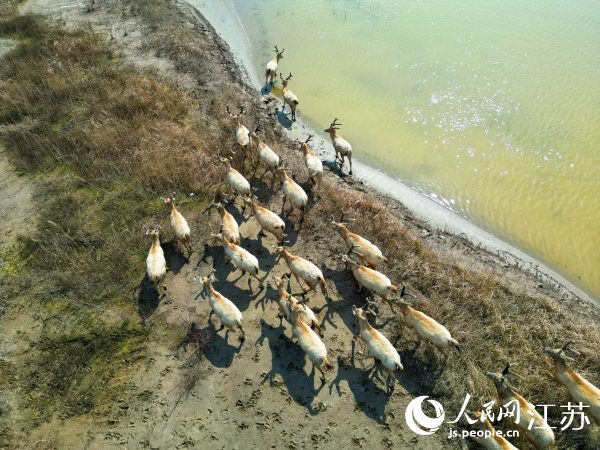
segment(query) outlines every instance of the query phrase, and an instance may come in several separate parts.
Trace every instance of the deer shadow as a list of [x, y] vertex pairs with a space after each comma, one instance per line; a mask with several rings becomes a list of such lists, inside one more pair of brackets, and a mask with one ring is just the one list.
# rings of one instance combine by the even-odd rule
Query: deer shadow
[[[353, 176], [343, 172], [343, 165], [341, 168], [338, 164], [339, 159], [337, 159], [337, 160], [330, 161], [332, 160], [322, 161], [323, 165], [329, 168], [331, 172], [333, 172], [341, 178], [343, 179]], [[349, 165], [347, 161], [344, 164], [344, 166], [347, 166], [347, 170], [349, 170]]]
[[269, 82], [267, 83], [261, 87], [260, 91], [262, 95], [268, 95], [272, 92], [273, 88], [273, 84]]
[[286, 113], [281, 110], [282, 109], [276, 108], [274, 113], [280, 125], [289, 130], [291, 130], [292, 126], [294, 122], [290, 119], [291, 111], [290, 113]]
[[189, 257], [184, 256], [178, 247], [176, 239], [173, 240], [173, 241], [166, 243], [161, 244], [167, 264], [167, 266], [174, 275], [178, 275], [181, 271], [185, 264], [189, 262]]
[[[255, 343], [263, 346], [266, 338], [272, 354], [272, 368], [264, 377], [262, 383], [268, 382], [272, 386], [276, 383], [275, 375], [279, 374], [283, 380], [289, 395], [298, 405], [306, 407], [309, 414], [313, 416], [318, 414], [321, 410], [313, 408], [312, 403], [325, 384], [319, 380], [320, 373], [313, 367], [310, 375], [306, 376], [304, 369], [306, 364], [312, 364], [310, 361], [306, 362], [307, 357], [298, 344], [293, 342], [284, 334], [285, 328], [282, 324], [276, 328], [266, 323], [262, 318], [260, 322], [262, 330], [261, 335]], [[315, 382], [320, 384], [319, 388], [314, 387]]]
[[[196, 328], [195, 333], [199, 336], [211, 335], [211, 339], [204, 349], [204, 354], [206, 358], [214, 367], [221, 368], [225, 368], [230, 367], [236, 354], [239, 353], [244, 342], [236, 337], [241, 335], [237, 329], [234, 333], [226, 328], [222, 330], [217, 330], [214, 323], [209, 314], [207, 326], [203, 328]], [[231, 339], [240, 342], [237, 347], [230, 344]]]
[[[357, 406], [366, 416], [380, 424], [386, 423], [386, 415], [385, 408], [390, 399], [391, 395], [384, 390], [380, 385], [386, 386], [387, 373], [383, 379], [379, 376], [381, 363], [377, 362], [368, 370], [356, 367], [355, 360], [355, 343], [353, 339], [352, 344], [352, 352], [350, 364], [346, 364], [341, 356], [338, 356], [338, 372], [337, 377], [329, 384], [330, 395], [335, 387], [339, 396], [343, 396], [340, 386], [342, 380], [346, 381]], [[375, 383], [376, 379], [380, 383]]]
[[133, 290], [134, 296], [137, 290], [138, 314], [144, 325], [148, 322], [147, 321], [159, 307], [161, 299], [165, 297], [166, 293], [163, 287], [159, 289], [163, 294], [158, 295], [154, 286], [148, 279], [147, 275], [145, 275], [139, 285]]

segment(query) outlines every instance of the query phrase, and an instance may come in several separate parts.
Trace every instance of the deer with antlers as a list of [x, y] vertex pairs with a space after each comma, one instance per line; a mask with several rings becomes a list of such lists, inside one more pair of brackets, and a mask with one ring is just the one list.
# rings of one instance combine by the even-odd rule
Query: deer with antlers
[[292, 77], [292, 73], [284, 80], [280, 72], [280, 76], [283, 85], [282, 94], [284, 102], [284, 105], [282, 109], [282, 113], [284, 112], [286, 103], [290, 107], [291, 111], [292, 119], [293, 123], [296, 119], [296, 108], [299, 103], [297, 97], [288, 87], [288, 82]]
[[268, 209], [257, 204], [252, 198], [248, 199], [244, 198], [246, 205], [250, 207], [251, 212], [262, 228], [258, 236], [264, 236], [264, 230], [274, 235], [278, 240], [279, 244], [283, 244], [285, 223], [278, 215]]
[[279, 167], [277, 171], [280, 177], [285, 195], [282, 207], [283, 213], [285, 216], [285, 204], [286, 200], [289, 200], [291, 207], [290, 214], [295, 209], [302, 211], [302, 218], [304, 218], [307, 202], [308, 204], [308, 197], [306, 193], [292, 178], [287, 175], [287, 167]]
[[[203, 285], [203, 290], [208, 292], [208, 301], [211, 308], [217, 315], [221, 321], [221, 328], [217, 331], [219, 331], [226, 327], [227, 331], [234, 331], [234, 326], [236, 326], [241, 332], [240, 340], [245, 340], [245, 332], [242, 323], [242, 314], [233, 302], [228, 299], [214, 289], [209, 277], [205, 277], [202, 279]], [[196, 274], [194, 279], [201, 279]], [[214, 268], [211, 277], [214, 277]]]
[[230, 111], [229, 106], [226, 106], [226, 111], [229, 116], [234, 120], [236, 128], [235, 130], [236, 134], [236, 142], [238, 146], [244, 150], [249, 149], [251, 145], [250, 133], [247, 127], [244, 126], [241, 122], [241, 116], [245, 113], [243, 105], [240, 107], [240, 111], [237, 115], [233, 115]]
[[[383, 262], [388, 263], [388, 259], [384, 257], [380, 249], [369, 241], [362, 237], [347, 230], [346, 226], [345, 219], [346, 212], [342, 211], [339, 221], [336, 223], [333, 216], [331, 216], [331, 222], [333, 226], [340, 234], [346, 245], [347, 249], [351, 249], [352, 247], [360, 248], [360, 253], [354, 253], [367, 263], [371, 269], [376, 269], [379, 264]], [[346, 219], [347, 220], [355, 220], [353, 219]]]
[[405, 296], [411, 294], [406, 294], [405, 286], [403, 286], [400, 296], [400, 300], [395, 302], [399, 305], [403, 316], [403, 320], [406, 326], [414, 328], [420, 336], [429, 342], [439, 350], [444, 357], [444, 364], [448, 357], [447, 349], [452, 345], [460, 352], [459, 343], [451, 337], [450, 332], [442, 325], [430, 317], [415, 309], [404, 300]]
[[290, 276], [291, 275], [287, 274], [280, 278], [273, 276], [271, 276], [278, 290], [278, 294], [279, 316], [281, 320], [284, 317], [291, 321], [291, 311], [295, 305], [299, 305], [302, 307], [298, 309], [300, 315], [299, 319], [310, 326], [312, 330], [318, 332], [319, 336], [323, 338], [323, 332], [314, 313], [304, 302], [300, 301], [290, 294], [285, 288], [283, 279], [284, 277], [288, 279], [288, 284], [289, 286]]
[[259, 281], [260, 285], [259, 284], [260, 289], [264, 289], [264, 284], [259, 275], [259, 266], [257, 258], [246, 250], [241, 247], [230, 242], [221, 234], [211, 234], [213, 238], [220, 240], [224, 248], [226, 262], [231, 261], [235, 267], [241, 269], [243, 274], [248, 273]]
[[247, 179], [239, 172], [232, 167], [229, 159], [225, 158], [219, 157], [220, 161], [226, 165], [227, 172], [226, 176], [229, 184], [235, 196], [240, 195], [244, 197], [251, 197], [251, 190], [250, 185]]
[[277, 74], [278, 63], [283, 57], [284, 48], [280, 53], [276, 45], [274, 48], [276, 55], [273, 59], [268, 62], [266, 66], [266, 80], [265, 84], [273, 84]]
[[309, 261], [298, 256], [291, 254], [284, 246], [279, 246], [274, 248], [276, 253], [284, 259], [290, 270], [295, 277], [297, 282], [302, 287], [300, 283], [300, 278], [302, 278], [308, 286], [308, 290], [303, 289], [304, 293], [308, 292], [309, 289], [315, 291], [316, 283], [320, 284], [325, 294], [326, 299], [329, 301], [329, 292], [322, 273], [318, 267]]
[[[516, 365], [509, 362], [501, 373], [497, 373], [485, 372], [485, 375], [493, 381], [496, 387], [500, 403], [506, 408], [511, 409], [515, 412], [514, 417], [520, 419], [515, 424], [519, 429], [532, 443], [537, 449], [546, 449], [552, 446], [555, 441], [554, 433], [544, 422], [543, 417], [536, 411], [534, 406], [528, 402], [521, 396], [515, 392], [514, 388], [509, 384], [508, 379], [512, 377], [522, 379], [523, 377], [509, 370]], [[533, 425], [529, 425], [533, 419]]]
[[[262, 141], [259, 137], [257, 133], [262, 130], [259, 124], [251, 134], [251, 141], [252, 139], [251, 147], [256, 151], [258, 155], [260, 160], [267, 166], [267, 170], [271, 172], [274, 176], [275, 169], [276, 170], [280, 163], [280, 157]], [[275, 178], [273, 175], [272, 183], [274, 182]]]
[[347, 268], [351, 271], [358, 284], [357, 292], [360, 293], [363, 286], [369, 290], [378, 294], [382, 299], [384, 301], [390, 305], [392, 312], [396, 313], [394, 309], [393, 304], [389, 299], [389, 295], [392, 293], [397, 293], [398, 289], [396, 286], [392, 285], [390, 279], [381, 273], [373, 269], [360, 265], [349, 258], [348, 255], [355, 254], [360, 257], [360, 254], [355, 250], [359, 247], [353, 245], [346, 255], [341, 255], [341, 259], [345, 263]]
[[301, 142], [301, 150], [303, 151], [305, 163], [307, 168], [309, 178], [316, 186], [318, 190], [323, 177], [323, 166], [321, 161], [310, 149], [308, 144], [312, 139], [314, 135], [309, 135], [305, 142]]
[[349, 162], [350, 168], [349, 174], [352, 175], [352, 148], [350, 144], [344, 139], [338, 135], [337, 130], [344, 124], [337, 123], [338, 118], [336, 117], [328, 129], [324, 130], [325, 132], [329, 133], [331, 139], [336, 153], [336, 157], [335, 162], [337, 165], [338, 155], [341, 161], [339, 166], [341, 170], [345, 161], [345, 157], [347, 157]]
[[152, 229], [143, 226], [146, 231], [146, 235], [150, 235], [152, 239], [152, 245], [146, 260], [147, 272], [148, 279], [155, 287], [157, 295], [159, 295], [159, 287], [165, 287], [163, 282], [166, 276], [166, 262], [160, 242], [159, 234], [163, 227], [157, 226]]
[[362, 308], [357, 308], [354, 304], [352, 308], [353, 315], [357, 317], [360, 329], [359, 334], [354, 335], [353, 339], [360, 339], [367, 344], [370, 352], [374, 357], [376, 361], [380, 360], [384, 366], [388, 376], [387, 384], [390, 390], [394, 388], [396, 380], [394, 374], [395, 371], [403, 370], [400, 357], [397, 351], [384, 335], [370, 325], [367, 318], [367, 314], [377, 315], [370, 307], [374, 302], [368, 300], [367, 304]]
[[220, 232], [224, 237], [228, 241], [238, 246], [239, 246], [241, 242], [239, 230], [238, 225], [235, 219], [225, 208], [221, 203], [212, 203], [211, 207], [212, 206], [216, 206], [218, 212], [221, 217], [221, 223]]
[[179, 246], [187, 250], [190, 255], [193, 251], [190, 242], [190, 229], [186, 220], [181, 213], [178, 212], [174, 205], [175, 191], [171, 197], [166, 199], [162, 197], [161, 198], [170, 209], [170, 224], [175, 234]]
[[551, 349], [547, 348], [543, 350], [554, 359], [555, 369], [554, 373], [548, 372], [548, 375], [557, 382], [565, 387], [574, 401], [590, 406], [587, 411], [593, 418], [596, 423], [600, 426], [600, 389], [599, 389], [570, 368], [568, 362], [575, 360], [564, 353], [568, 350], [575, 355], [581, 354], [569, 347], [574, 341], [568, 341], [560, 349]]
[[321, 374], [321, 381], [325, 383], [325, 374], [323, 370], [323, 364], [328, 369], [334, 366], [327, 360], [327, 351], [325, 345], [319, 337], [311, 328], [311, 327], [300, 319], [303, 308], [299, 303], [292, 306], [291, 315], [292, 333], [298, 340], [299, 344], [303, 351], [307, 354], [313, 365]]

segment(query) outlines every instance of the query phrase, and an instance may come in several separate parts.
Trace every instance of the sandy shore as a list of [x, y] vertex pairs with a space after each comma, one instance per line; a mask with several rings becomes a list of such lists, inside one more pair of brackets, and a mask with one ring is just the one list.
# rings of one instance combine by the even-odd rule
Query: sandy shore
[[[360, 156], [355, 156], [354, 165], [354, 178], [384, 194], [402, 203], [418, 219], [426, 223], [430, 227], [438, 231], [466, 238], [471, 244], [495, 255], [507, 264], [532, 274], [543, 283], [550, 285], [562, 295], [579, 297], [584, 300], [600, 306], [600, 300], [592, 294], [558, 271], [521, 248], [507, 242], [472, 222], [437, 203], [387, 174], [360, 161]], [[243, 23], [227, 0], [214, 0], [210, 1], [188, 0], [188, 3], [198, 10], [211, 24], [219, 35], [228, 45], [237, 62], [246, 74], [248, 81], [260, 92], [264, 87], [261, 82], [252, 62], [253, 53], [251, 43], [245, 32]], [[299, 115], [299, 119], [295, 125], [286, 130], [292, 139], [304, 139], [310, 134], [317, 136], [318, 152], [322, 158], [332, 162], [335, 157], [329, 138], [317, 129], [311, 128]]]

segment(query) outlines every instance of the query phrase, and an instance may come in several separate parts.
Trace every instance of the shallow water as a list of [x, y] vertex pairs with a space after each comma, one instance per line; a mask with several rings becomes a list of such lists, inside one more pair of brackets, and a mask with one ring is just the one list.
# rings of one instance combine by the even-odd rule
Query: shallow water
[[299, 112], [319, 130], [326, 128], [336, 115], [344, 125], [339, 132], [352, 144], [356, 158], [385, 171], [459, 213], [543, 259], [594, 294], [600, 297], [600, 3], [596, 0], [558, 0], [554, 2], [474, 1], [306, 0], [298, 2], [275, 0], [230, 0], [248, 36], [257, 73], [262, 78], [266, 62], [274, 56], [273, 45], [286, 49], [279, 67], [286, 77], [292, 71], [293, 77], [289, 86], [300, 99]]

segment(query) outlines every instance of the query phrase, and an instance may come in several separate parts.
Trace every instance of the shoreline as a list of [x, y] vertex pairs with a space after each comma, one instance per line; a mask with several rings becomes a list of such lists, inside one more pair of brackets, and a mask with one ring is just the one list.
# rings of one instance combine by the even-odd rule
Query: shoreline
[[[546, 263], [522, 249], [504, 240], [466, 218], [440, 205], [384, 172], [355, 159], [352, 164], [356, 167], [353, 178], [381, 193], [402, 203], [415, 217], [433, 228], [442, 232], [465, 238], [472, 244], [494, 255], [520, 270], [533, 275], [543, 283], [550, 285], [561, 295], [571, 295], [600, 307], [600, 299]], [[251, 85], [261, 93], [262, 86], [252, 63], [252, 48], [241, 21], [227, 0], [217, 0], [209, 5], [191, 0], [184, 1], [204, 17], [228, 46], [235, 60]], [[310, 133], [316, 136], [314, 148], [322, 156], [325, 151], [325, 161], [332, 161], [333, 151], [322, 133], [308, 125], [298, 112], [298, 119], [291, 129], [284, 128], [286, 134], [293, 139], [305, 139]]]

